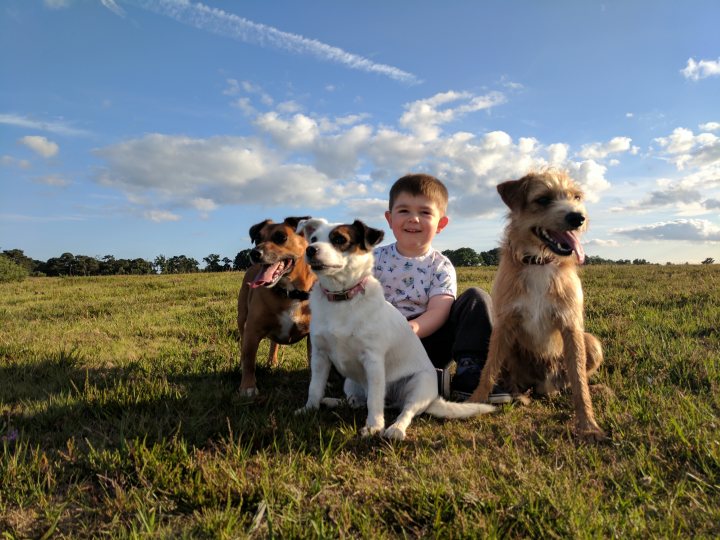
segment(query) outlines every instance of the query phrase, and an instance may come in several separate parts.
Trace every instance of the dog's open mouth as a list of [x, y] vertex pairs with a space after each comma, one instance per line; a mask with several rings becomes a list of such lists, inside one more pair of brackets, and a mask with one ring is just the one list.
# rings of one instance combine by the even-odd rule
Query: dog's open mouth
[[287, 258], [272, 264], [263, 264], [259, 273], [249, 285], [251, 288], [268, 287], [273, 287], [285, 275], [292, 271], [296, 261], [292, 258]]
[[542, 240], [545, 245], [554, 253], [561, 256], [570, 256], [574, 252], [577, 258], [578, 264], [583, 264], [585, 257], [584, 250], [580, 242], [577, 231], [552, 231], [538, 227], [534, 227], [532, 232]]

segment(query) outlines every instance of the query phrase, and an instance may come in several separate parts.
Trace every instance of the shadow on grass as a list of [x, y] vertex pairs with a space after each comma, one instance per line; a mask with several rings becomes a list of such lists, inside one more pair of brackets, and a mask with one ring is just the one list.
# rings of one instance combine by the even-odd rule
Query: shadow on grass
[[[252, 452], [289, 447], [315, 453], [322, 444], [318, 432], [364, 425], [366, 410], [343, 408], [296, 416], [293, 411], [305, 404], [309, 379], [309, 370], [258, 365], [257, 373], [261, 394], [255, 398], [241, 397], [238, 392], [240, 377], [238, 371], [228, 370], [211, 372], [168, 374], [150, 370], [134, 363], [121, 368], [86, 368], [78, 354], [61, 352], [51, 357], [28, 363], [6, 363], [0, 367], [0, 408], [4, 417], [0, 425], [0, 436], [6, 437], [16, 431], [23, 440], [47, 450], [64, 448], [69, 440], [84, 441], [95, 449], [116, 448], [137, 439], [149, 447], [178, 437], [194, 447], [210, 447], [229, 437], [239, 440]], [[342, 380], [337, 373], [332, 373], [326, 394], [338, 397], [342, 395]]]

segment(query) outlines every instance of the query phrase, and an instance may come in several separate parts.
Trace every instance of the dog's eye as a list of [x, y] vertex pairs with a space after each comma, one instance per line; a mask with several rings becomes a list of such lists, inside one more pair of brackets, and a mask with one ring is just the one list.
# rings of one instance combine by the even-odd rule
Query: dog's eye
[[552, 201], [552, 199], [548, 196], [542, 196], [538, 198], [534, 201], [539, 205], [545, 207], [549, 205]]
[[283, 232], [279, 231], [278, 231], [273, 234], [271, 238], [273, 242], [274, 243], [280, 245], [284, 244], [287, 240], [287, 234]]
[[315, 243], [317, 241], [317, 237], [316, 236], [312, 236], [310, 240], [311, 243]]
[[583, 200], [582, 199], [582, 196], [578, 194], [574, 196], [574, 200], [579, 201]]
[[331, 242], [333, 245], [340, 246], [345, 244], [346, 243], [346, 239], [341, 235], [335, 235], [332, 239], [331, 237]]

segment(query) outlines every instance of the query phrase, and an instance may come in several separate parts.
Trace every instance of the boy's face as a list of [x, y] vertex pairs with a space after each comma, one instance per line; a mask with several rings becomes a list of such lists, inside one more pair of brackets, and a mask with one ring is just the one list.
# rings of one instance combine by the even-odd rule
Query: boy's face
[[385, 212], [385, 216], [397, 242], [397, 249], [402, 255], [413, 257], [424, 255], [429, 249], [434, 236], [448, 224], [448, 217], [443, 215], [437, 205], [424, 195], [412, 195], [408, 193], [401, 193], [396, 197], [393, 209]]

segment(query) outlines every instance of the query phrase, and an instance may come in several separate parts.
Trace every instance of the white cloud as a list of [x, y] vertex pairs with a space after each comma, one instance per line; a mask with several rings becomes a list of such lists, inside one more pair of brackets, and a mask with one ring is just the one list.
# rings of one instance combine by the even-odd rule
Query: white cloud
[[[257, 132], [255, 137], [215, 137], [202, 139], [160, 134], [153, 134], [98, 149], [95, 153], [105, 161], [105, 166], [96, 176], [98, 182], [121, 190], [135, 204], [146, 207], [197, 208], [199, 199], [223, 205], [244, 204], [255, 205], [292, 204], [309, 209], [351, 203], [357, 209], [368, 200], [384, 199], [393, 180], [411, 171], [422, 171], [437, 175], [447, 184], [453, 197], [451, 211], [468, 217], [498, 213], [502, 206], [494, 189], [497, 184], [550, 164], [569, 169], [584, 189], [589, 200], [596, 200], [610, 185], [605, 177], [606, 167], [590, 159], [577, 162], [568, 158], [569, 146], [563, 143], [544, 145], [535, 138], [522, 137], [515, 141], [507, 132], [495, 131], [477, 135], [461, 131], [444, 134], [439, 131], [440, 124], [447, 129], [451, 121], [471, 112], [482, 110], [486, 100], [477, 100], [472, 94], [448, 92], [408, 104], [398, 122], [408, 129], [372, 125], [365, 114], [328, 118], [302, 113], [286, 114], [276, 110], [255, 114], [253, 124]], [[419, 125], [423, 117], [438, 128], [436, 137], [427, 137]]]
[[57, 155], [59, 147], [56, 143], [42, 136], [26, 136], [21, 138], [18, 142], [26, 146], [42, 157], [47, 158]]
[[174, 221], [178, 221], [182, 218], [180, 216], [171, 212], [162, 210], [149, 210], [144, 213], [145, 218], [157, 222]]
[[16, 166], [22, 169], [27, 169], [31, 167], [31, 163], [26, 160], [18, 159], [8, 155], [3, 155], [0, 159], [0, 165], [5, 166]]
[[69, 7], [71, 0], [42, 0], [45, 6], [51, 9], [60, 9]]
[[708, 122], [703, 124], [699, 125], [699, 128], [703, 131], [715, 131], [720, 130], [720, 122]]
[[713, 76], [717, 76], [720, 75], [720, 58], [717, 60], [704, 60], [696, 61], [692, 57], [688, 59], [686, 67], [680, 71], [685, 78], [695, 81]]
[[186, 0], [138, 0], [138, 4], [145, 9], [164, 15], [184, 24], [243, 42], [284, 50], [297, 54], [307, 54], [321, 60], [340, 64], [348, 68], [382, 75], [404, 83], [415, 84], [420, 82], [416, 76], [393, 66], [377, 63], [363, 57], [323, 43], [317, 40], [282, 31], [270, 26], [253, 22], [249, 20], [220, 9], [210, 7], [200, 3], [192, 3]]
[[222, 202], [226, 204], [287, 204], [315, 206], [331, 202], [326, 197], [326, 190], [333, 184], [326, 176], [307, 165], [281, 162], [281, 155], [267, 148], [257, 139], [237, 137], [216, 137], [203, 139], [157, 134], [150, 134], [138, 139], [134, 139], [99, 149], [94, 152], [106, 161], [106, 167], [99, 172], [97, 179], [101, 184], [117, 188], [127, 193], [139, 204], [160, 203], [171, 204], [197, 208], [199, 198]]
[[38, 177], [34, 179], [35, 182], [50, 186], [57, 187], [65, 187], [71, 184], [70, 182], [61, 176], [57, 174], [45, 175], [47, 176]]
[[79, 135], [89, 135], [88, 131], [75, 128], [62, 121], [39, 121], [15, 114], [0, 114], [0, 124], [12, 125], [13, 126], [34, 129], [64, 135], [76, 136]]
[[616, 240], [610, 239], [593, 239], [585, 242], [586, 246], [610, 247], [618, 247], [620, 243]]
[[615, 137], [608, 142], [604, 143], [596, 143], [584, 145], [579, 153], [579, 156], [585, 159], [591, 159], [596, 160], [606, 158], [608, 155], [627, 152], [637, 153], [637, 148], [631, 146], [632, 139], [628, 137]]
[[[450, 122], [466, 114], [494, 107], [506, 102], [505, 96], [499, 92], [491, 92], [485, 95], [477, 96], [467, 92], [448, 91], [443, 93], [439, 93], [429, 98], [420, 100], [405, 105], [406, 110], [400, 119], [400, 125], [410, 130], [423, 141], [435, 140], [441, 132], [440, 126]], [[456, 107], [442, 107], [448, 104], [459, 102]]]
[[707, 220], [693, 219], [678, 219], [673, 221], [661, 222], [654, 224], [632, 228], [615, 229], [614, 233], [624, 235], [639, 240], [676, 240], [696, 242], [720, 242], [720, 227]]
[[676, 128], [670, 136], [657, 138], [655, 140], [669, 157], [679, 170], [690, 168], [720, 167], [720, 137], [710, 133], [701, 133], [697, 135], [687, 128]]
[[125, 16], [124, 10], [118, 6], [114, 0], [100, 0], [102, 5], [115, 14], [121, 17]]

